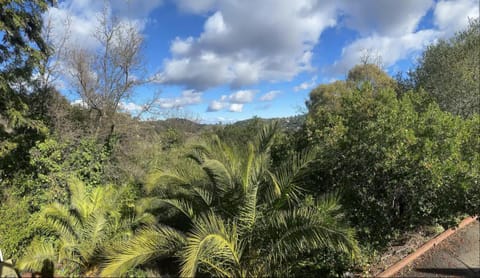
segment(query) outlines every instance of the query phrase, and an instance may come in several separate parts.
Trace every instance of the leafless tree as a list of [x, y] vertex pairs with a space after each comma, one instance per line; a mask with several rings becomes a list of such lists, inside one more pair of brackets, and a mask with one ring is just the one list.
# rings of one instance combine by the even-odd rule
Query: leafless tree
[[115, 126], [115, 115], [119, 110], [121, 102], [130, 99], [135, 88], [146, 83], [145, 77], [146, 72], [142, 55], [143, 38], [138, 29], [133, 23], [117, 19], [110, 14], [106, 4], [103, 12], [99, 15], [98, 25], [94, 36], [100, 46], [96, 50], [74, 47], [70, 50], [69, 65], [71, 78], [73, 86], [85, 105], [91, 110], [97, 131], [110, 127], [112, 133]]
[[382, 69], [384, 68], [383, 57], [379, 54], [378, 50], [371, 48], [365, 49], [367, 48], [363, 48], [361, 51], [360, 62], [362, 65], [373, 64]]
[[62, 63], [67, 55], [67, 46], [70, 35], [71, 18], [67, 17], [62, 23], [64, 27], [61, 31], [55, 28], [53, 20], [50, 15], [47, 15], [42, 30], [42, 36], [48, 48], [48, 50], [40, 61], [40, 63], [36, 80], [39, 88], [45, 89], [54, 87], [56, 82], [60, 80], [62, 75]]

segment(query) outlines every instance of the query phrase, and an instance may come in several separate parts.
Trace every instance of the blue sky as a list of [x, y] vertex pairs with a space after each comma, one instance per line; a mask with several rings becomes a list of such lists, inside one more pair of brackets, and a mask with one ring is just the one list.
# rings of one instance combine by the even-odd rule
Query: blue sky
[[[343, 0], [152, 0], [116, 0], [111, 2], [111, 12], [123, 20], [133, 22], [145, 38], [144, 56], [149, 75], [156, 81], [152, 84], [137, 88], [133, 97], [124, 101], [123, 108], [134, 114], [140, 106], [157, 92], [161, 92], [156, 104], [162, 115], [186, 115], [204, 122], [229, 122], [257, 116], [266, 118], [291, 116], [300, 113], [311, 89], [320, 84], [344, 78], [349, 68], [360, 62], [360, 58], [367, 53], [381, 63], [390, 74], [410, 69], [423, 48], [441, 38], [447, 38], [467, 26], [469, 18], [478, 17], [479, 0], [440, 1], [426, 0], [361, 0], [357, 1]], [[65, 31], [64, 19], [68, 17], [71, 23], [69, 34], [74, 42], [83, 46], [95, 48], [93, 36], [97, 16], [103, 4], [100, 0], [66, 0], [48, 12], [58, 34]], [[79, 99], [68, 83], [67, 77], [61, 88], [73, 103]]]

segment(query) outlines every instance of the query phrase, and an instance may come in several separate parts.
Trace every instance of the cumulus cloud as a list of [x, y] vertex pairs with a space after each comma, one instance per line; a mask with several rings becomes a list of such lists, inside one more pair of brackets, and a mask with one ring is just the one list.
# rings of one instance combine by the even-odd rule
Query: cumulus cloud
[[213, 8], [217, 1], [215, 0], [177, 0], [177, 4], [181, 10], [194, 13], [203, 13], [208, 11]]
[[[119, 105], [119, 110], [132, 114], [134, 114], [142, 111], [144, 107], [141, 105], [137, 104], [133, 102], [120, 102]], [[69, 103], [74, 106], [78, 106], [84, 108], [88, 108], [88, 104], [84, 101], [80, 99], [77, 99]]]
[[376, 0], [366, 0], [360, 1], [342, 0], [338, 2], [339, 9], [343, 12], [345, 24], [350, 28], [358, 31], [364, 35], [376, 34], [380, 36], [386, 35], [395, 36], [404, 34], [414, 32], [420, 20], [434, 4], [434, 0], [384, 0], [380, 1]]
[[217, 100], [213, 100], [209, 105], [207, 109], [207, 112], [212, 112], [219, 111], [223, 109], [228, 106], [228, 103], [221, 101]]
[[[182, 85], [191, 88], [202, 90], [224, 84], [228, 84], [236, 88], [266, 80], [273, 81], [290, 79], [302, 71], [310, 70], [312, 53], [322, 31], [329, 26], [334, 26], [336, 22], [335, 9], [335, 1], [312, 1], [308, 0], [288, 1], [269, 0], [263, 1], [248, 0], [240, 3], [233, 1], [180, 1], [179, 5], [182, 9], [192, 12], [204, 12], [209, 9], [215, 11], [205, 22], [202, 33], [198, 37], [182, 39], [176, 38], [171, 45], [172, 57], [164, 61], [163, 70], [157, 75], [157, 79], [160, 83]], [[275, 6], [275, 12], [271, 11]]]
[[[360, 38], [344, 48], [342, 59], [338, 61], [333, 68], [335, 73], [343, 72], [358, 62], [359, 53], [373, 44], [380, 54], [385, 53], [386, 49], [377, 46], [373, 41], [377, 41], [383, 45], [405, 44], [397, 47], [393, 57], [400, 59], [417, 50], [417, 47], [404, 48], [412, 46], [411, 41], [418, 42], [421, 38], [431, 40], [430, 32], [417, 32], [418, 23], [435, 4], [434, 0], [408, 0], [402, 1], [392, 0], [378, 1], [374, 0], [356, 1], [343, 0], [337, 1], [304, 0], [292, 1], [282, 1], [274, 0], [258, 1], [250, 0], [242, 1], [241, 5], [234, 1], [200, 0], [178, 0], [177, 5], [183, 11], [200, 14], [213, 12], [205, 21], [202, 33], [198, 37], [177, 38], [171, 42], [171, 58], [164, 60], [163, 70], [156, 76], [159, 83], [181, 85], [202, 90], [221, 85], [228, 84], [234, 88], [266, 81], [290, 80], [301, 72], [312, 69], [311, 62], [314, 47], [317, 43], [322, 31], [339, 23], [360, 33]], [[459, 12], [471, 7], [474, 0], [460, 0], [456, 7]], [[311, 85], [307, 82], [296, 87], [298, 91], [308, 89]], [[438, 25], [447, 22], [438, 11]], [[270, 12], [275, 6], [275, 13]], [[391, 64], [394, 59], [387, 59]], [[427, 41], [421, 41], [422, 46]], [[437, 6], [442, 6], [441, 1]]]
[[317, 76], [314, 76], [310, 81], [306, 81], [294, 87], [293, 90], [296, 92], [304, 90], [307, 90], [313, 88], [316, 84], [316, 82]]
[[243, 104], [235, 103], [231, 104], [230, 103], [229, 111], [232, 112], [242, 112], [243, 108]]
[[119, 102], [119, 107], [122, 111], [134, 114], [135, 113], [139, 112], [143, 110], [143, 106], [137, 104], [132, 102], [121, 102], [120, 104]]
[[381, 59], [384, 66], [388, 67], [394, 64], [399, 60], [406, 58], [412, 54], [421, 50], [434, 41], [441, 33], [440, 31], [428, 29], [430, 30], [423, 30], [413, 33], [408, 33], [402, 36], [379, 36], [375, 35], [359, 39], [343, 48], [342, 52], [342, 56], [340, 60], [335, 62], [328, 70], [330, 73], [337, 74], [344, 74], [355, 65], [360, 63], [366, 49], [373, 49]]
[[281, 91], [277, 90], [273, 90], [266, 93], [262, 96], [260, 97], [260, 101], [271, 101], [273, 100], [281, 94]]
[[[428, 0], [414, 1], [373, 1], [368, 0], [365, 7], [355, 7], [360, 4], [353, 4], [349, 7], [345, 7], [346, 12], [350, 14], [351, 18], [347, 17], [346, 22], [357, 27], [351, 27], [366, 34], [368, 29], [371, 33], [361, 37], [344, 47], [340, 59], [326, 69], [327, 73], [334, 74], [344, 74], [352, 67], [360, 62], [365, 50], [373, 50], [381, 59], [384, 66], [390, 67], [400, 60], [408, 58], [424, 49], [428, 45], [440, 38], [447, 38], [466, 27], [469, 19], [478, 18], [478, 12], [479, 0], [440, 1], [435, 4]], [[420, 19], [433, 7], [435, 28], [430, 29], [416, 30]], [[370, 12], [365, 8], [374, 2], [381, 6], [390, 5], [389, 9], [381, 9], [381, 13], [373, 9]], [[376, 15], [368, 16], [373, 10]], [[400, 17], [405, 18], [402, 24]]]
[[464, 29], [468, 26], [468, 20], [471, 19], [478, 18], [479, 14], [478, 8], [479, 8], [479, 0], [457, 0], [455, 1], [439, 1], [436, 6], [434, 10], [434, 22], [440, 30], [444, 30], [447, 36], [453, 35], [456, 31]]
[[[45, 22], [50, 21], [53, 33], [62, 35], [67, 34], [69, 38], [69, 42], [74, 45], [79, 43], [85, 48], [94, 48], [98, 46], [96, 39], [92, 36], [95, 32], [99, 22], [99, 15], [102, 11], [104, 7], [104, 1], [90, 0], [67, 0], [59, 3], [56, 7], [52, 7], [44, 14]], [[139, 30], [143, 30], [147, 21], [148, 15], [156, 8], [160, 6], [163, 2], [162, 0], [152, 0], [148, 1], [140, 0], [131, 0], [127, 1], [109, 1], [110, 7], [108, 12], [113, 14], [121, 21], [136, 26]]]
[[[403, 0], [366, 0], [362, 1], [340, 0], [262, 0], [227, 1], [213, 0], [176, 0], [175, 4], [182, 13], [192, 13], [205, 17], [201, 32], [194, 36], [176, 37], [170, 43], [170, 56], [162, 59], [162, 68], [155, 78], [160, 84], [184, 86], [186, 90], [180, 96], [160, 99], [159, 104], [165, 108], [180, 107], [201, 102], [202, 94], [197, 92], [221, 85], [227, 85], [238, 91], [211, 101], [207, 111], [227, 110], [237, 112], [242, 111], [245, 104], [252, 102], [257, 92], [238, 89], [264, 81], [289, 81], [302, 72], [314, 70], [311, 62], [314, 55], [325, 55], [314, 51], [322, 32], [329, 27], [345, 27], [358, 32], [358, 36], [342, 48], [341, 57], [325, 70], [325, 78], [347, 73], [348, 69], [357, 64], [366, 49], [375, 51], [382, 59], [383, 64], [388, 67], [403, 59], [410, 58], [436, 39], [448, 37], [466, 26], [469, 18], [478, 18], [478, 0]], [[75, 41], [85, 47], [95, 47], [95, 41], [91, 36], [97, 22], [97, 14], [103, 7], [103, 1], [85, 0], [65, 0], [48, 12], [60, 29], [68, 18], [71, 22], [71, 34]], [[159, 0], [148, 1], [138, 0], [112, 1], [111, 11], [127, 22], [133, 22], [141, 31], [148, 22], [148, 16], [152, 10], [160, 6], [165, 1]], [[433, 11], [433, 28], [420, 30], [418, 24], [429, 11]], [[317, 84], [315, 79], [294, 86], [293, 91], [309, 90]], [[258, 99], [262, 101], [271, 101], [279, 95], [269, 91]]]
[[182, 108], [186, 106], [202, 103], [202, 92], [198, 92], [193, 90], [184, 90], [179, 97], [169, 98], [159, 98], [156, 103], [162, 108], [166, 109], [177, 108]]
[[253, 90], [240, 90], [228, 96], [228, 98], [229, 102], [234, 103], [241, 103], [239, 104], [245, 103], [252, 102], [254, 98], [254, 97], [257, 92]]
[[88, 106], [88, 104], [81, 99], [76, 99], [78, 100], [75, 100], [69, 103], [74, 106], [78, 106], [83, 108], [87, 108]]
[[228, 95], [222, 95], [219, 100], [213, 100], [209, 105], [206, 112], [213, 112], [217, 111], [222, 110], [228, 107], [230, 112], [242, 112], [244, 104], [252, 102], [257, 92], [256, 90], [240, 90]]

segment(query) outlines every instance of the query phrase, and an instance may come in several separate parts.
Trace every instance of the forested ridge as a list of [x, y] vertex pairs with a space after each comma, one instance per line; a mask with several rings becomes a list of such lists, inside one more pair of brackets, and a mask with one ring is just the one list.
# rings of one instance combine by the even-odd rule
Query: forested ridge
[[[480, 28], [478, 19], [471, 21], [469, 27], [448, 40], [441, 40], [427, 47], [413, 70], [391, 77], [377, 65], [366, 62], [352, 68], [344, 80], [319, 85], [310, 92], [305, 114], [290, 118], [268, 119], [255, 118], [231, 124], [200, 124], [187, 119], [145, 120], [121, 111], [118, 107], [121, 98], [141, 82], [129, 79], [137, 59], [136, 52], [127, 47], [139, 47], [140, 40], [133, 31], [106, 18], [99, 39], [107, 44], [110, 34], [121, 34], [130, 44], [109, 46], [111, 51], [97, 57], [81, 51], [71, 54], [80, 93], [87, 101], [85, 105], [73, 105], [47, 80], [41, 78], [54, 51], [42, 35], [42, 14], [52, 3], [46, 0], [0, 2], [0, 4], [0, 163], [0, 251], [19, 272], [37, 272], [46, 277], [59, 276], [140, 276], [303, 277], [341, 277], [347, 273], [369, 276], [369, 266], [376, 256], [403, 233], [423, 227], [450, 228], [467, 215], [478, 215], [480, 211], [480, 86], [479, 74]], [[112, 76], [118, 76], [122, 83], [111, 84], [86, 74], [91, 58], [108, 60]]]

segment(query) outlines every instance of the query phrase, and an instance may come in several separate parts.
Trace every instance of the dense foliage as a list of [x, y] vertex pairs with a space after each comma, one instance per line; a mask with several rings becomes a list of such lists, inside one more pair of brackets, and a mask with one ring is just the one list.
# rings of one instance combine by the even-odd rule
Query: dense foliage
[[458, 33], [452, 38], [448, 40], [440, 40], [436, 43], [428, 47], [420, 59], [416, 70], [411, 73], [410, 82], [417, 88], [423, 88], [432, 95], [443, 110], [465, 117], [480, 113], [480, 104], [479, 95], [480, 57], [478, 47], [480, 44], [480, 23], [479, 18], [471, 21], [467, 29]]
[[49, 50], [40, 34], [42, 26], [41, 12], [46, 10], [50, 1], [46, 0], [39, 1], [1, 1], [0, 6], [0, 28], [2, 40], [0, 47], [0, 179], [21, 166], [25, 162], [26, 150], [33, 145], [35, 141], [44, 136], [48, 131], [43, 122], [38, 120], [37, 115], [30, 113], [28, 104], [30, 99], [28, 89], [25, 85], [31, 80], [31, 76], [43, 55]]
[[296, 155], [276, 171], [269, 168], [269, 149], [276, 132], [273, 126], [266, 126], [253, 141], [241, 147], [232, 146], [214, 138], [207, 145], [193, 146], [183, 167], [152, 173], [146, 185], [147, 192], [152, 192], [151, 196], [139, 201], [167, 210], [170, 206], [177, 211], [169, 217], [164, 217], [162, 222], [175, 226], [170, 227], [165, 224], [144, 231], [121, 247], [113, 255], [102, 274], [112, 276], [123, 274], [136, 265], [160, 258], [176, 257], [181, 262], [178, 267], [181, 276], [189, 277], [204, 273], [216, 276], [262, 276], [270, 274], [289, 274], [292, 266], [301, 254], [324, 248], [357, 254], [358, 250], [352, 231], [344, 224], [337, 198], [333, 195], [307, 202], [303, 197], [296, 181], [301, 178], [304, 169], [315, 156], [308, 152]]
[[[320, 85], [310, 93], [306, 115], [276, 121], [257, 118], [228, 125], [200, 125], [184, 119], [171, 119], [164, 121], [141, 121], [115, 109], [109, 112], [115, 124], [92, 124], [92, 107], [73, 106], [52, 86], [39, 86], [32, 78], [39, 69], [41, 62], [51, 51], [40, 36], [41, 14], [51, 2], [14, 0], [0, 2], [0, 30], [2, 37], [0, 52], [0, 250], [20, 271], [41, 272], [45, 276], [235, 276], [297, 276], [338, 277], [350, 272], [361, 272], [365, 258], [388, 245], [398, 234], [426, 225], [454, 225], [460, 216], [480, 214], [480, 137], [478, 54], [478, 21], [473, 21], [467, 29], [448, 41], [441, 41], [427, 48], [418, 65], [407, 77], [395, 80], [375, 65], [365, 64], [353, 67], [345, 79]], [[103, 103], [108, 107], [119, 103]]]
[[320, 149], [319, 160], [313, 170], [321, 190], [336, 188], [344, 193], [344, 204], [352, 221], [369, 240], [383, 239], [394, 232], [424, 224], [440, 223], [447, 224], [453, 218], [465, 212], [475, 214], [476, 197], [474, 193], [480, 189], [477, 182], [480, 176], [477, 165], [480, 163], [478, 151], [480, 144], [478, 137], [478, 127], [480, 123], [478, 115], [466, 120], [440, 110], [437, 104], [428, 100], [424, 92], [410, 92], [398, 98], [392, 89], [375, 90], [366, 83], [361, 89], [347, 89], [335, 98], [335, 106], [312, 105], [306, 126], [310, 142]]

